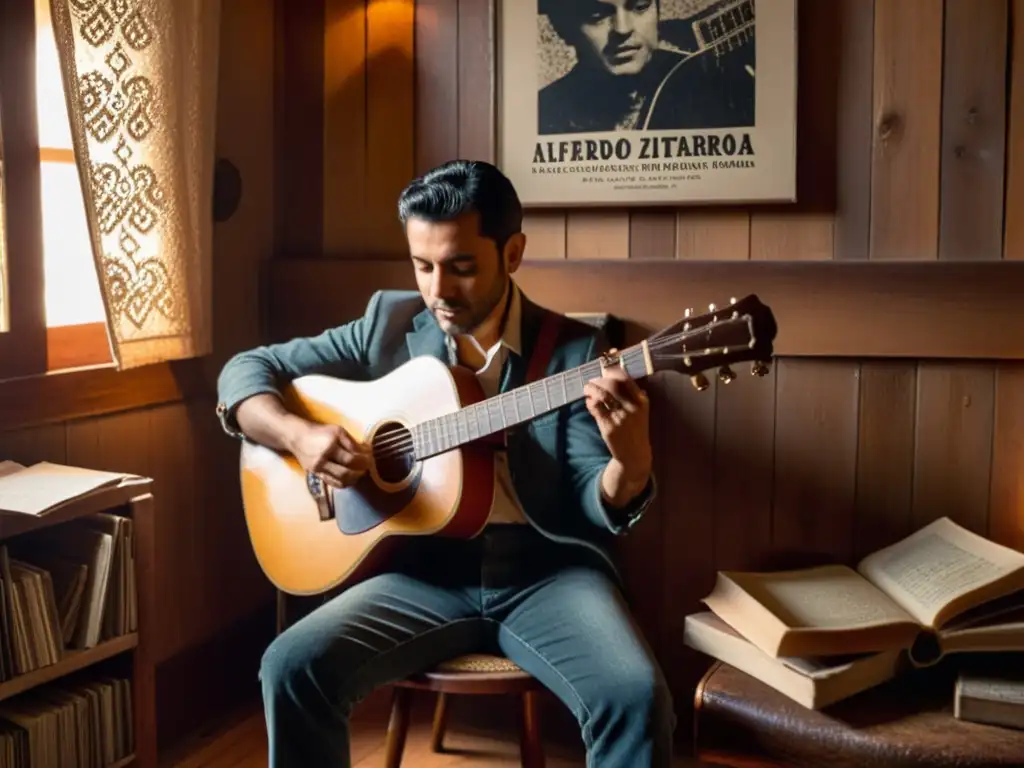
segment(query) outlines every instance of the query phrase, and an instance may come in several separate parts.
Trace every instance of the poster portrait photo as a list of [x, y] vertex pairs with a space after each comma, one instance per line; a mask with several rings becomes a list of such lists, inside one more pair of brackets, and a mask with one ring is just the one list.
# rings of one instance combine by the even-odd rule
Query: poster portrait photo
[[498, 4], [498, 144], [500, 165], [520, 190], [525, 205], [638, 205], [719, 202], [791, 201], [795, 199], [796, 91], [796, 0], [495, 0]]

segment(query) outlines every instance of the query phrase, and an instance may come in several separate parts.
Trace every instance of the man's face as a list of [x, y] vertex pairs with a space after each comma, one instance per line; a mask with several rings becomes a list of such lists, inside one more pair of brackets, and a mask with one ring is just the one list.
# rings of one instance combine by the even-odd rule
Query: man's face
[[473, 212], [447, 222], [433, 222], [412, 218], [407, 221], [406, 233], [419, 291], [444, 331], [449, 334], [472, 333], [481, 322], [486, 319], [502, 299], [507, 284], [508, 274], [519, 266], [515, 247], [518, 241], [515, 237], [503, 257], [498, 251], [494, 241], [480, 235], [478, 216]]
[[576, 20], [574, 41], [579, 56], [584, 57], [601, 66], [614, 75], [630, 75], [640, 73], [650, 60], [658, 45], [658, 8], [655, 0], [574, 0], [572, 10], [566, 9], [566, 17], [571, 13]]

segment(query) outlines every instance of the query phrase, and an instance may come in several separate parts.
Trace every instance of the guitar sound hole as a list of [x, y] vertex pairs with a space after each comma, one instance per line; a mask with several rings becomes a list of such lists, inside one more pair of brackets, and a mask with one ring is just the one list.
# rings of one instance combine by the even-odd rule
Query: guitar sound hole
[[412, 436], [408, 429], [397, 423], [387, 423], [376, 432], [373, 442], [373, 449], [377, 473], [384, 482], [391, 483], [399, 483], [409, 476], [414, 467], [413, 444]]

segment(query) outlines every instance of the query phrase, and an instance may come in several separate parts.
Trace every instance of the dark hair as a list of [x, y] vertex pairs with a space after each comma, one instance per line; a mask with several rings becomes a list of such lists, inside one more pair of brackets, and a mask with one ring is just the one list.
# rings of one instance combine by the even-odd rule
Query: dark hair
[[497, 167], [482, 161], [454, 160], [432, 169], [413, 181], [401, 192], [398, 202], [398, 216], [404, 228], [409, 218], [420, 218], [429, 221], [449, 221], [465, 213], [476, 212], [480, 218], [479, 234], [494, 241], [500, 254], [509, 238], [522, 230], [522, 206], [512, 183]]
[[[582, 21], [581, 10], [571, 3], [567, 3], [563, 0], [538, 0], [538, 13], [547, 17], [556, 34], [570, 46], [574, 46], [578, 39], [578, 27]], [[660, 17], [660, 0], [655, 0], [655, 6]]]

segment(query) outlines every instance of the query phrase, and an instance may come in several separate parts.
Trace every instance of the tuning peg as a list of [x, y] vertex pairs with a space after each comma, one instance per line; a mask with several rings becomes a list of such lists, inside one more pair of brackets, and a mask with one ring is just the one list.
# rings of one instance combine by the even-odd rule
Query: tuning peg
[[685, 308], [684, 311], [684, 317], [688, 317], [687, 318], [691, 316], [693, 311], [692, 308]]
[[720, 381], [724, 384], [728, 384], [735, 380], [736, 374], [728, 365], [720, 367], [718, 376]]
[[691, 382], [697, 391], [705, 391], [709, 386], [709, 380], [701, 373], [691, 376]]
[[716, 310], [716, 304], [712, 303], [708, 305], [709, 312], [714, 313]]
[[762, 377], [768, 374], [770, 371], [768, 363], [761, 361], [757, 361], [752, 364], [751, 370], [751, 374], [755, 376]]
[[729, 303], [731, 304], [729, 305], [735, 305], [737, 301], [736, 297], [730, 297]]

